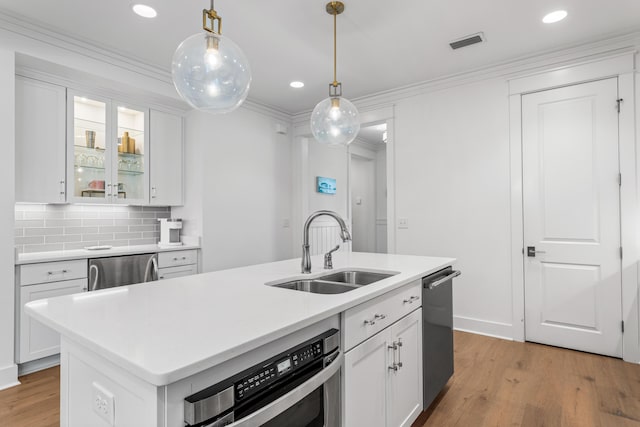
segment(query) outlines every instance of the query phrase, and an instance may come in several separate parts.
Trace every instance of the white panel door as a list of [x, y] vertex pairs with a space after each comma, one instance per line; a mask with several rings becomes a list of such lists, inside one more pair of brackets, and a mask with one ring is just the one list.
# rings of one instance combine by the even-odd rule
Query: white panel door
[[386, 427], [387, 415], [387, 375], [388, 368], [391, 364], [390, 353], [390, 329], [385, 329], [345, 354], [344, 375], [345, 382], [344, 417], [344, 426]]
[[391, 326], [392, 346], [396, 347], [395, 354], [398, 370], [388, 370], [389, 379], [388, 408], [388, 427], [410, 427], [420, 414], [422, 410], [423, 399], [422, 364], [422, 309], [418, 309]]
[[529, 94], [522, 97], [524, 230], [525, 254], [525, 327], [527, 340], [552, 345], [618, 357], [622, 355], [619, 186], [617, 78]]

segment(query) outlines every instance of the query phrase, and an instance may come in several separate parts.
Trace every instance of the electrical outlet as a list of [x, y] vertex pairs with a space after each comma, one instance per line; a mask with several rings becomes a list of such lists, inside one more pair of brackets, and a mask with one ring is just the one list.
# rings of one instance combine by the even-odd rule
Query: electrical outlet
[[290, 226], [290, 220], [288, 218], [284, 218], [286, 219], [283, 219], [282, 223], [282, 227], [285, 228], [289, 228]]
[[92, 382], [93, 398], [93, 410], [110, 425], [114, 427], [115, 419], [114, 413], [115, 409], [115, 402], [113, 394], [96, 382]]
[[409, 228], [408, 219], [406, 218], [398, 218], [398, 228], [401, 229], [407, 229]]

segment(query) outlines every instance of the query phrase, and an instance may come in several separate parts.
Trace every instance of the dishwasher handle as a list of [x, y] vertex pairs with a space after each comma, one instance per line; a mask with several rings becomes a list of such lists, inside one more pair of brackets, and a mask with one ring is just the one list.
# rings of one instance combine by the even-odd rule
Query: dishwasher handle
[[95, 291], [98, 282], [99, 270], [97, 265], [93, 264], [91, 264], [89, 270], [89, 279], [91, 282], [91, 274], [94, 270], [95, 272], [95, 277], [92, 284], [90, 285], [89, 290], [90, 291]]
[[157, 281], [159, 274], [157, 258], [157, 254], [150, 257], [148, 261], [145, 269], [144, 282]]
[[447, 282], [452, 279], [461, 275], [461, 271], [454, 270], [453, 272], [446, 276], [433, 282], [429, 283], [426, 285], [427, 289], [433, 289]]

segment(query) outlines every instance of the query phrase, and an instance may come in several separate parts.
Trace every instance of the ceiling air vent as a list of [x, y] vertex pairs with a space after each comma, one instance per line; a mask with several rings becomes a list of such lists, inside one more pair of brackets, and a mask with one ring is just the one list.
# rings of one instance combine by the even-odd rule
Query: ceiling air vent
[[452, 49], [454, 50], [475, 44], [480, 43], [485, 41], [484, 33], [480, 32], [472, 35], [466, 36], [463, 38], [449, 43]]

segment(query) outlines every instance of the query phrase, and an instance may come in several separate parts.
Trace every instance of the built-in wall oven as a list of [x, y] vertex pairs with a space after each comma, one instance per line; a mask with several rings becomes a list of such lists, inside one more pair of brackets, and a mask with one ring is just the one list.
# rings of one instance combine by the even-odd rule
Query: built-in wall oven
[[187, 426], [208, 427], [232, 426], [237, 427], [341, 427], [341, 406], [340, 379], [343, 357], [340, 351], [340, 334], [338, 330], [332, 329], [294, 347], [223, 381], [185, 398], [184, 403], [184, 420]]

